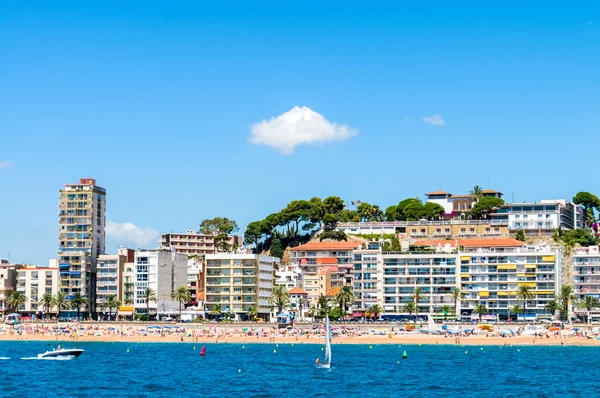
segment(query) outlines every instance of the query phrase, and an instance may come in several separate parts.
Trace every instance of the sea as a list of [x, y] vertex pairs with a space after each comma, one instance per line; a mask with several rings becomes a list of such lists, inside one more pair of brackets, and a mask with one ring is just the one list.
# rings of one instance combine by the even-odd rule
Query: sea
[[[48, 350], [48, 342], [11, 342], [0, 342], [0, 396], [5, 397], [301, 397], [424, 397], [562, 397], [600, 396], [600, 348], [593, 347], [412, 345], [332, 345], [332, 369], [316, 368], [315, 359], [324, 355], [323, 346], [311, 344], [269, 344], [127, 343], [99, 343], [63, 342], [61, 346], [85, 349], [81, 357], [70, 360], [46, 360], [37, 358], [37, 354]], [[203, 346], [206, 350], [206, 356], [199, 355]]]

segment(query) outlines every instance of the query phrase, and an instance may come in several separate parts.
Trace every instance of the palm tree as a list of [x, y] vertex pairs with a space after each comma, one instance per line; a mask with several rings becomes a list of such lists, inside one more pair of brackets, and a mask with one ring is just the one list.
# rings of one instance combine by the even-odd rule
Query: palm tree
[[77, 320], [79, 320], [80, 312], [81, 307], [88, 304], [88, 300], [78, 292], [74, 294], [74, 296], [70, 301], [71, 307], [72, 307], [76, 308], [77, 314]]
[[440, 310], [443, 313], [444, 317], [444, 321], [448, 320], [447, 319], [447, 314], [451, 312], [452, 312], [452, 307], [451, 307], [448, 305], [443, 305]]
[[308, 315], [313, 318], [313, 323], [315, 320], [315, 318], [319, 312], [318, 312], [317, 308], [313, 305], [309, 308]]
[[478, 304], [473, 310], [473, 312], [478, 314], [479, 316], [479, 321], [481, 324], [482, 319], [482, 315], [488, 312], [488, 308], [483, 304]]
[[253, 320], [257, 315], [257, 311], [255, 307], [249, 307], [247, 313], [250, 320]]
[[66, 298], [66, 294], [62, 291], [59, 291], [53, 298], [53, 303], [56, 308], [57, 306], [57, 318], [60, 318], [60, 314], [61, 310], [68, 309], [70, 308], [69, 302]]
[[45, 309], [45, 315], [46, 319], [47, 317], [50, 312], [51, 308], [54, 304], [53, 303], [53, 297], [51, 293], [50, 292], [46, 292], [39, 301], [38, 304], [43, 306]]
[[102, 304], [102, 307], [110, 309], [109, 310], [109, 319], [113, 318], [112, 317], [112, 308], [118, 309], [121, 305], [121, 303], [117, 296], [113, 294], [107, 296], [105, 300]]
[[330, 309], [329, 307], [329, 303], [326, 297], [322, 294], [321, 294], [319, 298], [317, 304], [317, 308], [318, 306], [320, 316], [324, 316], [327, 315]]
[[419, 309], [419, 301], [423, 298], [424, 294], [424, 289], [421, 287], [415, 287], [412, 297], [415, 303], [415, 324], [417, 321]]
[[517, 304], [513, 305], [515, 306], [509, 308], [509, 318], [511, 313], [517, 314], [516, 315], [516, 320], [518, 320], [518, 314], [523, 312], [523, 308]]
[[300, 318], [301, 320], [303, 317], [303, 313], [302, 313], [304, 305], [305, 303], [306, 305], [306, 301], [303, 297], [299, 297], [297, 300], [297, 303], [296, 303], [298, 307]]
[[586, 296], [584, 300], [583, 301], [579, 303], [578, 308], [586, 309], [587, 311], [586, 317], [587, 319], [587, 323], [590, 323], [590, 312], [595, 308], [600, 306], [600, 302], [594, 297], [590, 296]]
[[526, 315], [527, 303], [532, 300], [534, 299], [534, 295], [531, 291], [531, 287], [530, 286], [522, 285], [524, 286], [519, 286], [517, 293], [517, 299], [519, 299], [523, 301], [523, 305], [524, 323], [526, 323]]
[[154, 302], [154, 303], [158, 302], [158, 299], [156, 293], [152, 288], [148, 287], [144, 290], [143, 298], [145, 299], [148, 321], [150, 320], [150, 302]]
[[545, 305], [544, 309], [548, 311], [554, 316], [555, 316], [557, 312], [561, 312], [562, 308], [561, 309], [561, 305], [557, 299], [554, 299], [550, 301]]
[[220, 314], [221, 316], [222, 310], [220, 304], [216, 304], [212, 307], [214, 308], [210, 312], [218, 318]]
[[412, 313], [416, 311], [416, 307], [414, 302], [412, 301], [407, 303], [406, 303], [403, 308], [403, 310], [409, 313], [409, 318], [411, 317]]
[[575, 299], [572, 286], [568, 285], [562, 285], [561, 288], [559, 298], [558, 296], [559, 301], [562, 306], [562, 316], [563, 320], [567, 320], [569, 311], [569, 302]]
[[470, 192], [471, 201], [476, 202], [483, 197], [483, 190], [480, 186], [476, 185], [475, 185], [473, 189]]
[[368, 310], [371, 314], [373, 314], [376, 319], [378, 318], [379, 314], [383, 313], [384, 311], [384, 310], [379, 304], [375, 304], [375, 305], [370, 306]]
[[272, 304], [276, 307], [280, 314], [284, 309], [288, 307], [290, 298], [290, 295], [285, 285], [276, 285], [272, 291], [270, 299]]
[[452, 299], [454, 303], [454, 313], [456, 317], [458, 313], [458, 306], [457, 308], [458, 301], [463, 301], [461, 300], [465, 297], [465, 293], [461, 291], [462, 290], [458, 287], [454, 287], [456, 288], [453, 288], [449, 295]]
[[351, 286], [346, 285], [342, 286], [340, 290], [336, 296], [336, 300], [338, 301], [340, 308], [340, 319], [343, 318], [346, 311], [346, 305], [354, 302], [355, 297]]
[[189, 303], [191, 300], [191, 294], [189, 290], [188, 290], [186, 286], [181, 286], [174, 291], [173, 291], [172, 295], [172, 299], [179, 302], [179, 319], [181, 319], [182, 307], [182, 303]]
[[18, 291], [13, 291], [10, 295], [6, 300], [6, 304], [17, 311], [20, 309], [18, 308], [22, 306], [30, 299], [22, 293]]

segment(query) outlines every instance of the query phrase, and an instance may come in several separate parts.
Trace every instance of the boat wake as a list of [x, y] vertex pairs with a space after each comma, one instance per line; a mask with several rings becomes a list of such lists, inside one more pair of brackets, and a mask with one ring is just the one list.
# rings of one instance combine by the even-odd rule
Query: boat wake
[[63, 356], [61, 357], [29, 357], [19, 358], [22, 360], [51, 360], [58, 361], [71, 360], [75, 358], [74, 356]]
[[8, 357], [0, 357], [0, 360], [10, 360], [10, 358]]

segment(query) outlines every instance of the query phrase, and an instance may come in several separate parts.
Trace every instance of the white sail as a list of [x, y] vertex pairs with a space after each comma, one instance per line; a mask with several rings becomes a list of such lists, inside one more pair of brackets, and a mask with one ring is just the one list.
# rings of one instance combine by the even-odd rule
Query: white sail
[[437, 326], [431, 315], [432, 314], [428, 314], [428, 328], [429, 332], [432, 332], [437, 330]]
[[331, 331], [330, 322], [328, 317], [327, 315], [326, 322], [326, 348], [324, 364], [326, 365], [330, 365], [331, 363]]

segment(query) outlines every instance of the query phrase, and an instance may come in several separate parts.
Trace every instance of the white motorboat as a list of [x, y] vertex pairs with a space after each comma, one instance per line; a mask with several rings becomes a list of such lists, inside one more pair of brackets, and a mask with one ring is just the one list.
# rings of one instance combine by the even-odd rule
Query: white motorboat
[[64, 349], [60, 348], [40, 354], [38, 354], [38, 358], [74, 358], [79, 356], [85, 351], [81, 349]]

